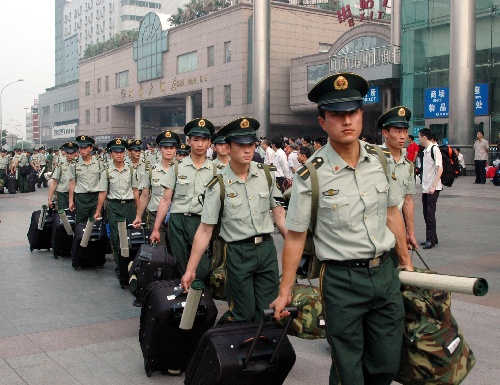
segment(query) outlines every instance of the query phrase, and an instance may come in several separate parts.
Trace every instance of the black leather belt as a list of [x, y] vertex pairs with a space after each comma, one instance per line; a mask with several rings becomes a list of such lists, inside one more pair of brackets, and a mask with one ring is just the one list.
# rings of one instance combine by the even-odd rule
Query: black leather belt
[[242, 240], [230, 242], [231, 243], [248, 243], [259, 244], [272, 237], [271, 236], [270, 234], [260, 234], [262, 235], [253, 236]]
[[108, 199], [108, 201], [112, 202], [121, 203], [119, 204], [124, 204], [134, 202], [136, 201], [133, 199], [119, 200], [121, 199]]
[[370, 259], [360, 259], [340, 261], [334, 260], [328, 260], [323, 262], [337, 266], [354, 268], [358, 267], [365, 268], [372, 268], [380, 266], [384, 262], [389, 258], [389, 253], [385, 252], [380, 256], [376, 258]]

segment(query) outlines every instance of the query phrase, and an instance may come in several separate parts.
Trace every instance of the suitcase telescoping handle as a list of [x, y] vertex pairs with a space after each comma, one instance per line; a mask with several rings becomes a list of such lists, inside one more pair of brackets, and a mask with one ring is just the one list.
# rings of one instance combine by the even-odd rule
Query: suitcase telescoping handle
[[[267, 309], [263, 311], [263, 316], [262, 320], [259, 325], [251, 346], [250, 347], [243, 364], [243, 370], [247, 369], [247, 367], [250, 361], [254, 351], [257, 343], [260, 339], [263, 327], [267, 321], [271, 318], [274, 313], [274, 309]], [[283, 310], [290, 312], [290, 316], [286, 325], [285, 326], [271, 357], [269, 363], [271, 365], [274, 363], [278, 350], [282, 343], [286, 335], [288, 329], [293, 319], [297, 317], [298, 313], [297, 307], [287, 307]]]

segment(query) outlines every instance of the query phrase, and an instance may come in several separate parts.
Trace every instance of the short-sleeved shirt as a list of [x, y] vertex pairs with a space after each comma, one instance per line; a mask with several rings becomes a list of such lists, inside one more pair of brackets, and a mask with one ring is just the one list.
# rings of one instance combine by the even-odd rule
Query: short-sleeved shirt
[[[270, 209], [278, 206], [273, 197], [281, 197], [281, 193], [276, 184], [275, 176], [273, 174], [270, 188], [264, 170], [258, 167], [256, 162], [251, 162], [247, 180], [243, 181], [234, 173], [230, 166], [225, 167], [219, 174], [223, 177], [225, 189], [224, 208], [222, 213], [220, 235], [226, 242], [238, 241], [261, 234], [267, 234], [272, 232], [274, 228], [270, 213]], [[208, 224], [217, 224], [221, 207], [220, 192], [220, 186], [218, 182], [206, 190], [201, 222]]]
[[474, 143], [474, 160], [486, 160], [488, 159], [488, 155], [489, 145], [488, 141], [484, 139], [480, 140], [476, 140]]
[[[416, 193], [415, 184], [414, 172], [414, 168], [409, 160], [401, 153], [399, 160], [396, 162], [394, 158], [395, 166], [394, 176], [396, 179], [396, 184], [399, 190], [400, 194], [404, 200], [405, 195], [412, 195]], [[402, 200], [398, 206], [401, 211], [404, 201]], [[383, 144], [381, 147], [386, 148]]]
[[8, 166], [9, 162], [9, 158], [6, 156], [0, 156], [0, 170], [6, 170]]
[[205, 191], [206, 186], [214, 176], [212, 160], [206, 159], [203, 165], [197, 170], [190, 155], [178, 162], [178, 173], [176, 177], [175, 172], [175, 167], [171, 167], [168, 171], [165, 177], [161, 182], [161, 186], [170, 189], [174, 191], [172, 202], [170, 209], [170, 213], [191, 213], [201, 215], [202, 207], [198, 199], [199, 195]]
[[18, 167], [21, 167], [29, 165], [30, 160], [28, 156], [24, 154], [23, 154], [19, 156], [18, 161]]
[[125, 164], [121, 171], [117, 169], [112, 161], [107, 167], [104, 179], [104, 185], [108, 191], [107, 196], [108, 199], [114, 199], [125, 200], [134, 199], [132, 187], [138, 188], [140, 182], [134, 177], [134, 168], [126, 164]]
[[51, 175], [51, 179], [57, 180], [57, 184], [56, 191], [59, 192], [69, 192], [69, 183], [71, 174], [70, 169], [70, 163], [68, 163], [67, 159], [63, 158], [62, 157], [61, 161], [55, 168]]
[[220, 173], [221, 170], [227, 166], [222, 163], [221, 162], [217, 157], [216, 159], [212, 160], [212, 162], [215, 166], [217, 169], [217, 173]]
[[[438, 168], [442, 166], [442, 154], [437, 145], [431, 143], [424, 149], [423, 166], [422, 189], [422, 193], [428, 193], [433, 184], [436, 177]], [[440, 178], [436, 186], [436, 190], [443, 190], [441, 180]], [[430, 154], [432, 150], [433, 155]]]
[[[151, 166], [151, 172], [148, 168], [142, 175], [141, 181], [139, 189], [149, 189], [150, 193], [150, 199], [147, 207], [148, 211], [157, 212], [160, 201], [164, 193], [164, 188], [161, 184], [162, 180], [166, 177], [168, 170], [164, 169], [161, 162]], [[173, 163], [169, 166], [169, 170], [172, 167]]]
[[75, 189], [75, 193], [81, 193], [105, 191], [107, 190], [106, 178], [103, 164], [96, 156], [92, 156], [90, 164], [86, 164], [81, 155], [70, 167], [70, 180], [76, 180]]
[[[402, 199], [391, 176], [394, 171], [394, 160], [387, 159], [387, 176], [377, 155], [367, 152], [365, 142], [360, 141], [360, 153], [356, 168], [350, 167], [329, 144], [317, 151], [312, 161], [319, 158], [321, 166], [317, 167], [319, 186], [319, 198], [316, 227], [314, 237], [316, 255], [321, 260], [338, 260], [371, 259], [390, 250], [395, 245], [395, 237], [386, 225], [388, 207], [397, 206]], [[311, 213], [311, 177], [304, 178], [300, 176], [304, 168], [300, 168], [295, 177], [286, 219], [286, 227], [292, 231], [304, 232], [310, 227]]]

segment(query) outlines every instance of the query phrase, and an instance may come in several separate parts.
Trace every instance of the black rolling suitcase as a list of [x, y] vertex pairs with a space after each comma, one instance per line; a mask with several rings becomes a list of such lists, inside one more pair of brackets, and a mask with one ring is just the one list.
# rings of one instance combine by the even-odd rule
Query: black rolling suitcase
[[30, 192], [34, 192], [36, 191], [36, 187], [37, 174], [33, 172], [32, 171], [29, 175], [28, 173], [28, 191]]
[[130, 290], [135, 297], [134, 306], [142, 306], [142, 303], [146, 288], [152, 282], [163, 280], [172, 280], [181, 278], [175, 257], [168, 253], [165, 246], [161, 246], [146, 244], [142, 244], [129, 270], [130, 281]]
[[16, 179], [15, 174], [8, 174], [6, 177], [6, 183], [7, 189], [9, 194], [16, 194], [16, 183], [17, 183]]
[[85, 224], [77, 224], [75, 228], [71, 254], [72, 260], [72, 265], [75, 270], [79, 268], [100, 267], [104, 266], [106, 261], [105, 256], [106, 243], [110, 241], [109, 240], [103, 223], [100, 221], [95, 223], [94, 223], [89, 241], [87, 247], [83, 247], [80, 245], [85, 229]]
[[136, 229], [131, 224], [127, 226], [128, 256], [129, 257], [125, 257], [120, 251], [118, 264], [119, 274], [119, 280], [121, 288], [129, 286], [129, 272], [130, 264], [135, 258], [138, 251], [142, 245], [149, 243], [149, 230], [144, 228]]
[[205, 289], [199, 305], [193, 328], [189, 330], [178, 329], [183, 310], [183, 304], [186, 300], [187, 294], [183, 293], [179, 280], [153, 282], [149, 285], [146, 291], [140, 318], [139, 340], [143, 354], [145, 370], [148, 377], [155, 371], [159, 371], [163, 373], [178, 374], [185, 370], [203, 334], [214, 325], [217, 315], [217, 309], [209, 291]]
[[[45, 207], [41, 210], [37, 210], [32, 213], [29, 229], [27, 235], [30, 247], [30, 251], [33, 251], [35, 249], [39, 250], [43, 249], [50, 250], [51, 246], [52, 223], [53, 219], [53, 213], [51, 209]], [[39, 229], [39, 224], [42, 224], [43, 226], [42, 230]], [[41, 219], [42, 215], [44, 218]]]
[[[61, 220], [59, 213], [54, 213], [53, 220], [51, 240], [52, 240], [52, 246], [54, 258], [58, 258], [59, 256], [66, 257], [71, 257], [71, 253], [73, 241], [73, 234], [69, 235], [68, 234]], [[73, 231], [75, 231], [75, 214], [66, 209], [66, 215]]]
[[184, 384], [189, 385], [201, 384], [208, 385], [239, 385], [268, 384], [279, 385], [283, 383], [294, 364], [296, 359], [296, 354], [286, 334], [293, 317], [297, 315], [297, 308], [286, 308], [293, 314], [285, 328], [283, 328], [274, 323], [265, 322], [274, 314], [272, 309], [264, 311], [264, 320], [260, 323], [238, 323], [216, 326], [206, 332], [202, 338], [186, 372]]

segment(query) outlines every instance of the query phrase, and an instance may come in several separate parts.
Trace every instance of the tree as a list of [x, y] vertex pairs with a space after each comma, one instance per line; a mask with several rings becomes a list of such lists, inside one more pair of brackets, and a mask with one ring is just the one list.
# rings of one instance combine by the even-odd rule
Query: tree
[[176, 13], [169, 18], [169, 22], [173, 25], [178, 25], [186, 23], [197, 18], [217, 11], [223, 8], [225, 8], [231, 5], [231, 2], [228, 0], [190, 0], [190, 2], [184, 5], [184, 8], [178, 8]]
[[6, 138], [8, 134], [7, 130], [3, 129], [2, 132], [2, 141], [1, 146], [4, 146], [6, 143]]

